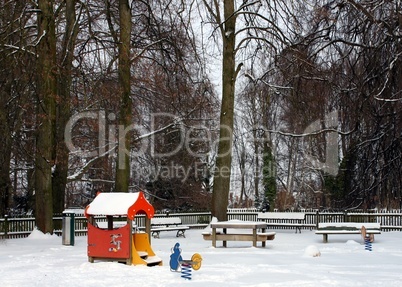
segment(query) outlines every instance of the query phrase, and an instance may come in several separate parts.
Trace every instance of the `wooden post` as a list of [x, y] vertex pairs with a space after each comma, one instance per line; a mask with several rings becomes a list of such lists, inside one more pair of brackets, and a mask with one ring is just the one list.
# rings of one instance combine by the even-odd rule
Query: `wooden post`
[[[262, 247], [266, 247], [266, 242], [264, 239], [262, 242]], [[264, 233], [266, 232], [266, 228], [262, 228], [261, 232], [262, 230], [262, 233]], [[267, 238], [268, 240], [268, 235]]]
[[151, 221], [146, 215], [145, 218], [145, 231], [148, 235], [149, 242], [151, 245], [151, 225], [150, 221]]
[[[88, 221], [91, 225], [95, 226], [96, 223], [95, 220], [94, 216], [90, 215], [88, 219]], [[90, 256], [88, 256], [88, 262], [93, 263], [94, 263], [94, 257]], [[88, 236], [88, 233], [87, 234]]]
[[4, 215], [5, 220], [4, 223], [4, 238], [7, 239], [8, 239], [9, 226], [8, 215], [6, 215], [8, 214]]
[[95, 221], [94, 216], [90, 215], [88, 219], [88, 221], [91, 225], [95, 226]]
[[216, 228], [213, 227], [212, 230], [212, 246], [215, 247], [216, 247]]
[[253, 247], [257, 247], [257, 229], [255, 228], [253, 228]]
[[[223, 247], [227, 247], [227, 241], [223, 241]], [[226, 234], [227, 234], [227, 229], [225, 228], [223, 228], [223, 233]]]
[[108, 226], [108, 230], [113, 230], [113, 216], [108, 215], [107, 218]]
[[127, 218], [127, 224], [130, 228], [129, 237], [129, 257], [126, 261], [127, 266], [128, 265], [132, 265], [133, 257], [132, 255], [133, 249], [132, 249], [134, 242], [132, 227], [132, 220], [131, 220]]

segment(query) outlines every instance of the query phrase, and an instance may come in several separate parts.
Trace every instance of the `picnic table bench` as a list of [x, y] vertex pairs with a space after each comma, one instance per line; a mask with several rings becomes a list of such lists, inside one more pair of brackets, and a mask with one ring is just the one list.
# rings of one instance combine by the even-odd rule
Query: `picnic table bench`
[[[276, 232], [265, 232], [266, 228], [266, 223], [262, 222], [255, 222], [235, 220], [231, 220], [229, 221], [224, 221], [211, 223], [212, 232], [203, 232], [202, 234], [204, 240], [212, 240], [212, 246], [216, 248], [216, 241], [223, 241], [223, 247], [227, 247], [227, 241], [252, 241], [255, 248], [258, 242], [262, 242], [262, 247], [265, 247], [266, 241], [269, 240], [274, 240]], [[243, 229], [243, 232], [239, 232], [238, 229]], [[245, 233], [244, 230], [252, 231]], [[217, 229], [222, 229], [222, 231], [217, 231]], [[236, 230], [233, 234], [233, 230]]]
[[185, 237], [185, 231], [190, 228], [187, 226], [182, 225], [182, 223], [181, 218], [177, 217], [156, 217], [151, 219], [151, 235], [155, 238], [159, 238], [160, 234], [160, 232], [165, 231], [177, 231], [176, 236], [177, 237]]
[[[297, 233], [298, 230], [301, 234], [301, 227], [309, 226], [305, 224], [305, 213], [299, 212], [262, 212], [258, 213], [257, 220], [266, 222], [268, 226], [283, 227], [294, 227]], [[315, 227], [315, 225], [310, 225], [309, 228]]]
[[381, 234], [381, 228], [379, 223], [358, 222], [337, 222], [335, 223], [318, 223], [318, 227], [315, 233], [323, 236], [323, 242], [326, 243], [328, 242], [328, 234], [361, 234], [362, 225], [366, 230], [366, 234], [374, 236], [374, 234]]

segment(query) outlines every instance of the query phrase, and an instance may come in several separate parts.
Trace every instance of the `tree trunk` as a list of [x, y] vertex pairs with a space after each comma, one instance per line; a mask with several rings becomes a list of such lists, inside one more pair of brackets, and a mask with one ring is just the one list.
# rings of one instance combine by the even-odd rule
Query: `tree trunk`
[[272, 144], [270, 140], [267, 139], [264, 143], [263, 166], [263, 175], [264, 195], [264, 199], [268, 199], [270, 205], [270, 209], [273, 209], [275, 207], [276, 189], [276, 174], [275, 161], [272, 148], [271, 147]]
[[19, 134], [17, 126], [19, 126], [21, 119], [19, 115], [22, 107], [17, 100], [25, 96], [21, 90], [26, 88], [22, 82], [21, 69], [20, 63], [23, 61], [24, 51], [10, 51], [7, 47], [21, 46], [24, 40], [25, 32], [19, 29], [23, 26], [21, 23], [25, 7], [25, 1], [12, 1], [4, 2], [3, 0], [0, 14], [0, 23], [2, 36], [0, 40], [0, 61], [1, 65], [0, 70], [0, 168], [0, 218], [8, 213], [8, 209], [13, 207], [13, 189], [10, 177], [11, 170], [10, 163], [13, 155], [14, 143]]
[[52, 169], [54, 162], [54, 139], [55, 105], [57, 93], [56, 48], [55, 25], [53, 7], [53, 1], [45, 0], [38, 0], [38, 6], [40, 10], [38, 14], [38, 40], [37, 53], [38, 57], [37, 76], [38, 109], [37, 118], [37, 133], [35, 163], [35, 186], [36, 208], [35, 213], [36, 223], [39, 230], [45, 233], [53, 233], [53, 207], [52, 184]]
[[[271, 210], [275, 208], [276, 188], [276, 165], [271, 134], [267, 132], [264, 133], [263, 156], [263, 169], [262, 171], [263, 175], [264, 197], [265, 202], [268, 198], [269, 204]], [[270, 116], [269, 114], [270, 110], [271, 102], [269, 94], [263, 98], [262, 104], [263, 114], [262, 116], [264, 125], [268, 127], [270, 124]]]
[[220, 117], [220, 138], [218, 148], [218, 156], [216, 162], [216, 168], [214, 176], [214, 182], [212, 200], [212, 215], [216, 217], [220, 221], [227, 219], [227, 214], [228, 198], [230, 186], [232, 155], [233, 124], [234, 122], [234, 102], [236, 74], [235, 67], [235, 29], [236, 18], [234, 15], [234, 0], [224, 0], [224, 22], [222, 30], [223, 46], [222, 75], [222, 103]]
[[254, 179], [253, 177], [254, 183], [254, 195], [255, 201], [259, 201], [260, 196], [259, 191], [259, 186], [260, 178], [259, 173], [260, 169], [259, 156], [259, 152], [260, 148], [259, 147], [256, 129], [253, 129], [254, 150], [255, 163], [254, 164]]
[[65, 190], [67, 182], [68, 170], [68, 162], [69, 154], [65, 143], [64, 130], [71, 114], [70, 109], [70, 91], [72, 75], [72, 63], [74, 55], [74, 48], [78, 30], [78, 25], [76, 25], [76, 19], [75, 4], [76, 0], [66, 0], [66, 29], [63, 41], [62, 51], [60, 60], [61, 64], [59, 78], [59, 99], [57, 107], [56, 138], [56, 156], [55, 171], [53, 175], [53, 207], [55, 213], [60, 213], [64, 210], [65, 194]]
[[119, 57], [119, 64], [118, 69], [120, 93], [120, 103], [118, 151], [116, 170], [116, 185], [115, 187], [116, 191], [128, 192], [130, 175], [130, 161], [129, 157], [130, 147], [130, 137], [129, 133], [126, 133], [126, 129], [131, 125], [132, 118], [131, 114], [130, 81], [130, 39], [132, 23], [131, 22], [131, 10], [127, 0], [119, 0], [120, 28]]
[[4, 86], [0, 93], [0, 132], [2, 136], [0, 143], [0, 196], [1, 200], [0, 205], [0, 217], [4, 217], [7, 212], [9, 206], [8, 204], [10, 200], [11, 194], [10, 168], [10, 164], [12, 147], [12, 140], [9, 125], [8, 116], [8, 112], [6, 106], [6, 101], [9, 97], [3, 94]]

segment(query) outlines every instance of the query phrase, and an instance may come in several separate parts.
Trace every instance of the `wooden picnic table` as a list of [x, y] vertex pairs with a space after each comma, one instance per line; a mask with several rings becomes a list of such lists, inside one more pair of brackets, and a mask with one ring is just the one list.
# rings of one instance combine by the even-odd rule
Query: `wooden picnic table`
[[[227, 248], [227, 241], [252, 241], [255, 248], [257, 245], [257, 241], [262, 241], [262, 247], [265, 247], [266, 240], [273, 240], [275, 236], [275, 232], [265, 233], [267, 226], [268, 225], [264, 222], [244, 221], [236, 220], [232, 220], [228, 221], [215, 222], [210, 224], [213, 233], [203, 233], [204, 239], [207, 240], [212, 240], [212, 246], [216, 248], [216, 241], [223, 241], [223, 246]], [[241, 232], [237, 232], [239, 229], [248, 231], [247, 233]], [[232, 233], [232, 229], [236, 229], [236, 233]], [[222, 232], [218, 232], [217, 229], [222, 229]], [[231, 232], [227, 232], [229, 228]]]

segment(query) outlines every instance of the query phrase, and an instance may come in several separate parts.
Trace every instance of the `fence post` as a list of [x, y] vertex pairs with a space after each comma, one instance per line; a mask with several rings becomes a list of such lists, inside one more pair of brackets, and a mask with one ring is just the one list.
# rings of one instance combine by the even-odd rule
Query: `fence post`
[[344, 212], [344, 220], [342, 221], [346, 222], [350, 222], [348, 220], [348, 214], [346, 209]]
[[316, 214], [316, 229], [318, 229], [319, 219], [319, 212], [317, 209]]
[[8, 220], [8, 216], [6, 213], [4, 216], [5, 219], [4, 224], [4, 235], [5, 239], [8, 239], [9, 224]]

